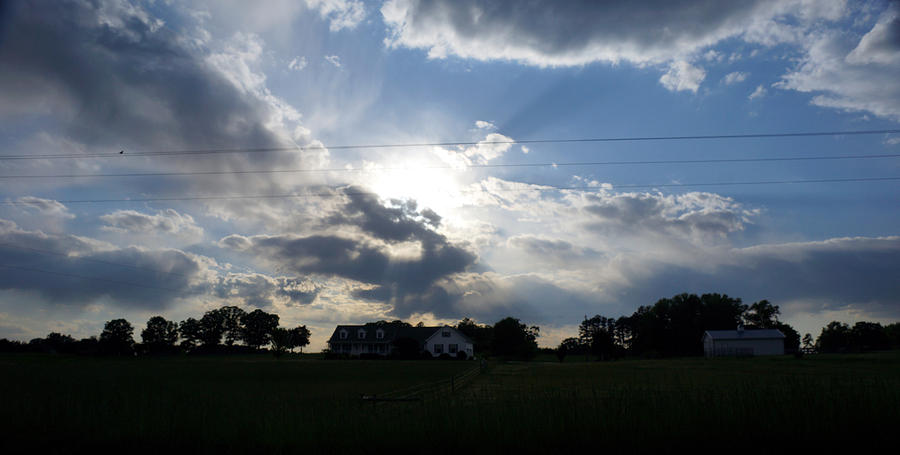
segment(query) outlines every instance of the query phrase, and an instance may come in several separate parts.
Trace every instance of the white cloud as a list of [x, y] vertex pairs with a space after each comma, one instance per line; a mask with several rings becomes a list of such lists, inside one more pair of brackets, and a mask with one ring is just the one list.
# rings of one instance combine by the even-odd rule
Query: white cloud
[[758, 85], [754, 91], [748, 96], [748, 99], [752, 100], [758, 98], [764, 97], [767, 93], [767, 92], [766, 88], [762, 85]]
[[495, 130], [496, 126], [492, 123], [487, 121], [478, 120], [475, 122], [477, 129], [482, 129]]
[[690, 91], [696, 93], [700, 85], [705, 78], [706, 74], [702, 68], [696, 67], [685, 61], [677, 61], [671, 63], [667, 72], [660, 77], [659, 82], [667, 89], [671, 91]]
[[730, 85], [736, 83], [743, 82], [750, 74], [746, 72], [733, 72], [726, 75], [721, 81], [726, 85]]
[[203, 228], [196, 224], [195, 220], [188, 214], [182, 214], [173, 209], [166, 209], [152, 215], [130, 210], [120, 210], [101, 216], [100, 219], [108, 225], [101, 229], [116, 232], [138, 234], [170, 234], [199, 239], [203, 237]]
[[339, 56], [335, 55], [329, 55], [324, 57], [325, 60], [337, 68], [341, 68], [342, 64]]
[[17, 198], [17, 202], [44, 215], [52, 216], [67, 219], [75, 218], [75, 215], [70, 213], [65, 205], [55, 200], [29, 196]]
[[295, 71], [300, 71], [304, 69], [307, 65], [307, 61], [305, 57], [299, 56], [292, 59], [288, 64], [288, 69]]
[[832, 31], [822, 31], [807, 46], [805, 54], [795, 69], [785, 75], [775, 86], [782, 89], [790, 89], [814, 94], [812, 103], [819, 106], [859, 112], [870, 112], [878, 116], [900, 121], [900, 65], [900, 41], [888, 37], [900, 34], [899, 7], [895, 4], [882, 13], [877, 22], [869, 32], [856, 42], [849, 34]]
[[366, 14], [363, 2], [356, 0], [306, 0], [306, 3], [309, 8], [317, 10], [322, 18], [330, 21], [330, 31], [339, 31], [345, 28], [352, 29], [365, 19]]

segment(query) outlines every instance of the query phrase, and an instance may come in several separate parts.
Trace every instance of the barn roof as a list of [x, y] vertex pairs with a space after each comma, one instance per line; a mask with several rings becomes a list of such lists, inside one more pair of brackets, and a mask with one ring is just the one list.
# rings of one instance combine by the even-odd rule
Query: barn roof
[[750, 339], [781, 339], [785, 338], [784, 334], [780, 331], [776, 329], [747, 329], [742, 331], [734, 330], [709, 330], [705, 332], [706, 335], [715, 340], [727, 340]]

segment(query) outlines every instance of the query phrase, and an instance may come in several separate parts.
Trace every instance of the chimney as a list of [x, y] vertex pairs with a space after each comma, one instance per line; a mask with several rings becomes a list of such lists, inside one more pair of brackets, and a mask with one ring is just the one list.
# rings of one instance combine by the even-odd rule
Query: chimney
[[738, 336], [742, 336], [744, 332], [744, 328], [743, 323], [739, 323], [737, 327], [737, 332]]

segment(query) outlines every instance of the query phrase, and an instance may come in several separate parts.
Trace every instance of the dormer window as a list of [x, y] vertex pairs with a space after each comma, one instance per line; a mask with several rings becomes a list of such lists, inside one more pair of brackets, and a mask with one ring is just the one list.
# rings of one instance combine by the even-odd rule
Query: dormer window
[[449, 337], [451, 336], [450, 331], [449, 329], [443, 329], [442, 332], [442, 337]]
[[366, 337], [366, 332], [364, 329], [360, 329], [358, 332], [358, 338], [361, 339], [365, 339]]
[[383, 339], [384, 337], [384, 331], [380, 329], [379, 328], [376, 332], [376, 339]]
[[348, 333], [347, 331], [342, 329], [339, 333], [340, 339], [347, 339], [348, 335]]

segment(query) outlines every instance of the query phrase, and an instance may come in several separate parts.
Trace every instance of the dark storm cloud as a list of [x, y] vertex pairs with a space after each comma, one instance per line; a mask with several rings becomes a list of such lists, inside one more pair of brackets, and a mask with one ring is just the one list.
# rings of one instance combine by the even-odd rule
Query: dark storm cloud
[[68, 134], [85, 144], [120, 144], [142, 147], [206, 147], [246, 145], [263, 146], [276, 144], [274, 138], [262, 123], [264, 108], [256, 98], [239, 92], [231, 82], [204, 63], [201, 50], [192, 45], [189, 37], [180, 34], [136, 6], [116, 1], [36, 1], [12, 2], [7, 9], [0, 39], [0, 111], [15, 114], [27, 109], [64, 118]]
[[[667, 264], [649, 261], [632, 262], [622, 269], [629, 279], [628, 286], [620, 287], [614, 297], [635, 306], [649, 304], [660, 298], [682, 292], [721, 292], [751, 300], [768, 299], [777, 303], [792, 301], [815, 302], [818, 311], [850, 308], [881, 317], [900, 318], [900, 279], [900, 237], [881, 238], [844, 238], [825, 241], [761, 246], [732, 250], [723, 258], [702, 260], [706, 263], [695, 266]], [[719, 261], [719, 266], [708, 265]]]
[[[375, 196], [350, 188], [346, 190], [347, 202], [339, 211], [324, 218], [329, 227], [349, 226], [358, 228], [362, 233], [354, 236], [324, 234], [307, 236], [283, 235], [246, 237], [234, 235], [223, 238], [219, 245], [248, 253], [277, 265], [282, 271], [294, 273], [346, 278], [374, 286], [370, 289], [358, 291], [355, 296], [360, 298], [398, 304], [412, 300], [417, 302], [417, 311], [427, 312], [435, 301], [429, 295], [436, 281], [453, 274], [465, 271], [475, 264], [477, 257], [465, 248], [450, 243], [446, 238], [429, 227], [437, 214], [418, 212], [415, 202], [406, 202], [385, 208]], [[417, 244], [421, 252], [416, 258], [393, 254], [390, 247], [410, 243]]]
[[161, 309], [169, 307], [173, 300], [201, 292], [204, 288], [194, 283], [204, 267], [197, 259], [179, 250], [142, 251], [134, 247], [119, 249], [92, 240], [70, 235], [52, 235], [37, 231], [21, 230], [11, 223], [0, 225], [0, 283], [0, 289], [14, 289], [33, 292], [57, 304], [83, 306], [105, 297], [111, 299], [113, 304], [124, 308]]
[[428, 49], [431, 56], [440, 57], [451, 54], [466, 58], [514, 60], [541, 66], [579, 65], [596, 61], [616, 62], [622, 60], [641, 63], [668, 61], [734, 36], [763, 41], [776, 38], [760, 35], [775, 33], [769, 22], [782, 15], [796, 14], [796, 20], [807, 20], [822, 16], [833, 16], [841, 6], [841, 2], [823, 2], [819, 5], [804, 4], [798, 1], [765, 0], [732, 2], [702, 0], [616, 1], [567, 1], [525, 2], [513, 0], [394, 0], [387, 3], [381, 11], [392, 33], [389, 44]]
[[217, 278], [216, 282], [212, 284], [212, 293], [221, 299], [232, 299], [237, 298], [242, 300], [244, 305], [259, 308], [266, 308], [271, 306], [278, 297], [288, 297], [289, 302], [303, 305], [311, 303], [315, 300], [321, 290], [319, 286], [307, 280], [281, 277], [272, 277], [258, 273], [244, 274], [231, 273]]

